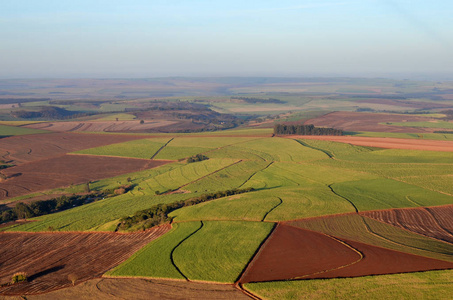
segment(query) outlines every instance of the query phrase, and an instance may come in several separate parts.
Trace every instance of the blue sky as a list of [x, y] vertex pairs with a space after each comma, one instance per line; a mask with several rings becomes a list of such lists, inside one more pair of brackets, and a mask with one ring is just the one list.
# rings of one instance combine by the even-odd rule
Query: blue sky
[[388, 74], [451, 74], [453, 70], [453, 1], [390, 0], [274, 1], [220, 1], [108, 0], [64, 0], [0, 0], [0, 78], [121, 77], [196, 76], [380, 76]]

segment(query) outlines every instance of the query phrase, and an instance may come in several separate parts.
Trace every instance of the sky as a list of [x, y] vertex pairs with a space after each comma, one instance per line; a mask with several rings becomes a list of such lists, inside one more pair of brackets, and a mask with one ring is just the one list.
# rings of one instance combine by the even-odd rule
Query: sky
[[0, 78], [128, 78], [182, 76], [354, 76], [375, 77], [402, 74], [440, 74], [453, 75], [453, 1], [399, 0], [356, 0], [306, 1], [230, 0], [226, 1], [194, 0], [0, 0]]

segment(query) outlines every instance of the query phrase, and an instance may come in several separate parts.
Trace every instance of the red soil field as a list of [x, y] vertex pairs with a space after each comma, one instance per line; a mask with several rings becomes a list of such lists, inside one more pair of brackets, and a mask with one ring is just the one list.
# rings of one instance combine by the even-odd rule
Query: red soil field
[[162, 161], [139, 159], [82, 155], [64, 155], [58, 157], [45, 159], [34, 161], [2, 170], [2, 173], [12, 177], [0, 182], [0, 200], [10, 198], [35, 192], [45, 190], [76, 184], [85, 183], [91, 181], [115, 176], [155, 167], [168, 163], [168, 161]]
[[383, 248], [349, 240], [343, 240], [343, 241], [363, 253], [364, 256], [362, 260], [356, 264], [351, 265], [341, 269], [333, 270], [323, 273], [316, 274], [303, 278], [306, 279], [312, 279], [348, 277], [356, 277], [374, 275], [381, 275], [423, 271], [449, 269], [453, 269], [453, 263], [424, 257]]
[[75, 284], [94, 278], [99, 277], [108, 270], [118, 265], [146, 244], [162, 235], [171, 229], [171, 225], [164, 225], [150, 230], [129, 234], [107, 233], [0, 233], [0, 242], [2, 246], [0, 250], [0, 284], [9, 283], [13, 274], [17, 272], [27, 272], [28, 282], [19, 284], [0, 287], [0, 295], [18, 295], [42, 293], [66, 287], [72, 286], [72, 281], [67, 277], [72, 273], [77, 278]]
[[322, 140], [346, 143], [354, 145], [373, 147], [381, 148], [396, 149], [419, 150], [453, 152], [453, 141], [426, 140], [414, 139], [388, 138], [365, 137], [343, 136], [301, 136], [293, 135], [284, 137], [295, 139], [305, 139]]
[[357, 262], [361, 259], [361, 254], [350, 247], [343, 244], [337, 240], [326, 235], [312, 231], [298, 228], [287, 225], [279, 224], [258, 254], [253, 260], [240, 280], [241, 283], [289, 279], [297, 277], [304, 276], [326, 270], [334, 269], [339, 267]]
[[79, 150], [133, 140], [146, 138], [143, 136], [123, 135], [103, 134], [82, 134], [60, 133], [51, 133], [47, 134], [43, 134], [16, 136], [0, 139], [0, 159], [6, 161], [12, 161], [16, 164], [26, 162], [52, 157]]
[[347, 131], [361, 131], [384, 132], [402, 132], [409, 133], [432, 132], [437, 129], [429, 128], [415, 128], [396, 126], [392, 126], [378, 123], [395, 122], [419, 122], [430, 121], [431, 119], [424, 117], [405, 115], [394, 114], [376, 113], [344, 112], [334, 112], [307, 121], [303, 124], [311, 124], [322, 127], [330, 127]]
[[286, 225], [279, 225], [275, 231], [264, 245], [242, 276], [239, 283], [294, 279], [334, 278], [339, 277], [354, 277], [372, 275], [422, 271], [453, 268], [453, 263], [414, 255], [352, 241], [335, 239], [326, 235]]
[[445, 241], [453, 244], [453, 205], [448, 205], [446, 206], [419, 208], [397, 209], [374, 211], [362, 212], [361, 214], [370, 218], [395, 226], [420, 234]]

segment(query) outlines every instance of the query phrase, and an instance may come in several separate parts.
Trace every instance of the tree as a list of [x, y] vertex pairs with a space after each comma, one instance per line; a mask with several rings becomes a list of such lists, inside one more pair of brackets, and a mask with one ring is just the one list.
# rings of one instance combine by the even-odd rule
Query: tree
[[144, 120], [140, 120], [140, 124], [144, 124]]

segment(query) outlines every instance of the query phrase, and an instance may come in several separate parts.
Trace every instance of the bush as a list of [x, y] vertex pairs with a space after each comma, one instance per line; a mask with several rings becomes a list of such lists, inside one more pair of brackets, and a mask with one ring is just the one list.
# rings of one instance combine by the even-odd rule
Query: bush
[[13, 274], [12, 278], [11, 283], [16, 284], [14, 283], [26, 282], [27, 280], [27, 274], [24, 272], [20, 272]]

